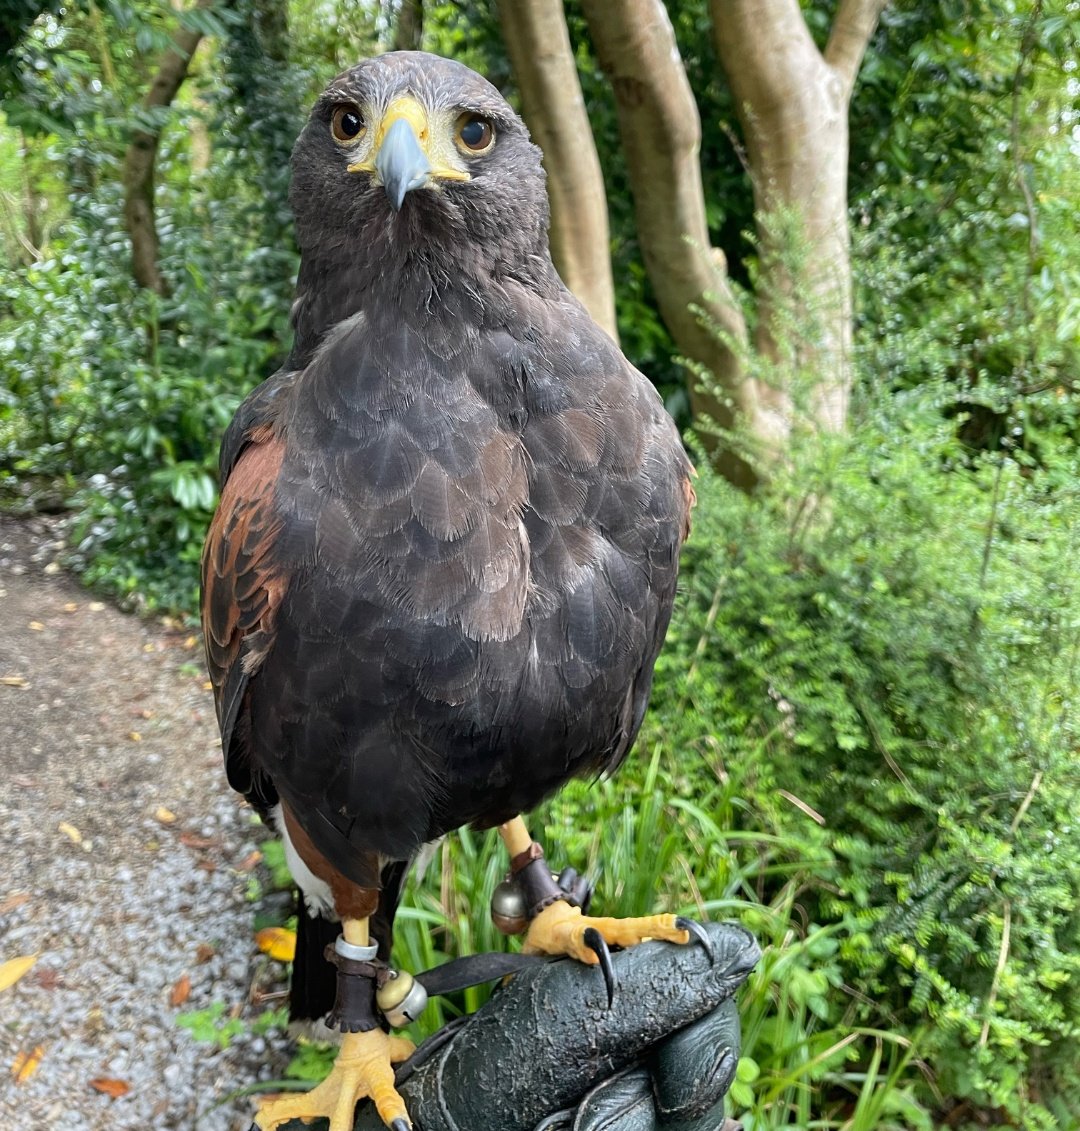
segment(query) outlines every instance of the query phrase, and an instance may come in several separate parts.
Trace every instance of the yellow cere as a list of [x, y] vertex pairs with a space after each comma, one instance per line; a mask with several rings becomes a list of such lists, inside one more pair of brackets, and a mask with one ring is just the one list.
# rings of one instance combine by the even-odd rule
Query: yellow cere
[[446, 123], [435, 123], [446, 125], [445, 138], [432, 135], [431, 125], [426, 109], [415, 99], [410, 96], [402, 96], [394, 100], [388, 107], [374, 132], [372, 148], [366, 158], [347, 167], [348, 172], [375, 172], [374, 162], [387, 132], [396, 121], [403, 119], [408, 122], [420, 145], [431, 164], [430, 176], [435, 179], [464, 182], [471, 179], [470, 174], [457, 164], [456, 150], [452, 141], [452, 121], [448, 114]]

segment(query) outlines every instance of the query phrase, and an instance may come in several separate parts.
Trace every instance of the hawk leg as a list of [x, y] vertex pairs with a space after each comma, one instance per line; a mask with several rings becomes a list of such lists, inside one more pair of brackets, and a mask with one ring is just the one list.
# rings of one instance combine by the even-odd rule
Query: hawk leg
[[338, 983], [337, 1000], [329, 1022], [345, 1029], [342, 1045], [329, 1076], [308, 1093], [277, 1099], [261, 1106], [254, 1123], [262, 1131], [271, 1131], [294, 1119], [306, 1122], [319, 1118], [329, 1119], [330, 1131], [351, 1131], [357, 1102], [370, 1097], [384, 1123], [393, 1131], [410, 1131], [411, 1125], [405, 1105], [395, 1088], [393, 1064], [406, 1059], [415, 1050], [411, 1041], [384, 1033], [375, 1016], [376, 976], [360, 969], [370, 965], [375, 952], [368, 944], [367, 920], [343, 920], [344, 945], [337, 948]]
[[622, 919], [586, 916], [551, 876], [540, 848], [531, 838], [522, 819], [518, 817], [500, 827], [499, 831], [511, 857], [511, 870], [525, 891], [529, 922], [524, 945], [524, 952], [571, 956], [583, 963], [602, 966], [610, 1004], [616, 987], [608, 946], [626, 948], [651, 938], [685, 944], [693, 937], [711, 951], [705, 934], [697, 923], [669, 914], [664, 914]]

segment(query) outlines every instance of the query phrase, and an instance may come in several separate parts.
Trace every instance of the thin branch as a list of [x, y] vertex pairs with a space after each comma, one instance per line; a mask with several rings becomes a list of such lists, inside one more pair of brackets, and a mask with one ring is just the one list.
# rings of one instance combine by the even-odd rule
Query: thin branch
[[1007, 899], [1004, 904], [1003, 921], [1000, 947], [990, 990], [987, 997], [984, 1021], [978, 1043], [978, 1048], [983, 1048], [987, 1044], [992, 1017], [992, 1011], [999, 991], [1001, 979], [1007, 963], [1010, 945], [1011, 931], [1011, 904]]
[[40, 260], [43, 256], [36, 249], [44, 249], [47, 242], [46, 235], [39, 224], [38, 209], [38, 195], [31, 177], [30, 148], [25, 132], [19, 129], [21, 167], [23, 183], [24, 214], [26, 226], [26, 239], [30, 247], [34, 248], [34, 258]]
[[827, 823], [826, 818], [807, 803], [786, 789], [780, 788], [777, 793], [813, 820], [820, 826], [824, 827]]
[[[168, 294], [168, 285], [160, 270], [158, 260], [159, 246], [154, 213], [154, 172], [161, 131], [142, 128], [134, 131], [125, 156], [123, 178], [125, 193], [124, 216], [132, 247], [132, 271], [137, 284], [160, 295]], [[186, 76], [191, 59], [202, 37], [202, 33], [180, 25], [174, 35], [171, 45], [162, 55], [150, 89], [142, 101], [142, 109], [150, 113], [170, 105]], [[195, 8], [205, 9], [211, 5], [212, 0], [197, 0]]]
[[423, 0], [402, 0], [398, 10], [394, 31], [393, 50], [420, 50], [423, 38], [424, 13]]
[[1043, 777], [1043, 770], [1038, 770], [1035, 774], [1028, 791], [1018, 809], [1010, 826], [1010, 836], [1015, 836], [1021, 823], [1041, 784]]
[[881, 13], [889, 0], [841, 0], [824, 54], [825, 61], [843, 81], [845, 88], [845, 98], [849, 98], [862, 60]]
[[41, 261], [44, 257], [42, 251], [25, 235], [20, 231], [16, 210], [13, 205], [11, 195], [4, 191], [0, 191], [0, 207], [3, 211], [9, 238], [20, 245], [25, 254], [25, 262], [28, 264]]
[[104, 26], [100, 10], [94, 2], [90, 0], [89, 9], [91, 25], [98, 50], [103, 75], [107, 89], [111, 92], [117, 90], [117, 79], [111, 56], [109, 41]]

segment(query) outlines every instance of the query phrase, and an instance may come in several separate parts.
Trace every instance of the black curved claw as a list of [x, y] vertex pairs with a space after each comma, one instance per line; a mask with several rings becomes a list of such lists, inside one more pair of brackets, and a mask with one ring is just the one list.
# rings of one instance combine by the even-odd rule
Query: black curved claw
[[390, 1131], [412, 1131], [412, 1126], [404, 1117], [397, 1117], [390, 1123]]
[[607, 942], [595, 928], [589, 927], [584, 932], [582, 937], [585, 944], [596, 953], [599, 965], [605, 981], [608, 999], [608, 1009], [612, 1007], [615, 994], [618, 984]]
[[686, 931], [703, 947], [711, 966], [715, 961], [715, 956], [711, 940], [702, 926], [694, 920], [680, 916], [675, 919], [675, 928]]

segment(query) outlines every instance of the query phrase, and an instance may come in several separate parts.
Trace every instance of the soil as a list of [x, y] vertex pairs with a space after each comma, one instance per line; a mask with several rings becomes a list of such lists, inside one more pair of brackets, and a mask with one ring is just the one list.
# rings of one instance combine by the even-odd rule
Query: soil
[[[252, 891], [262, 872], [257, 848], [264, 835], [254, 815], [227, 786], [199, 642], [189, 629], [135, 618], [96, 600], [64, 574], [55, 559], [63, 547], [53, 520], [0, 518], [0, 963], [18, 956], [38, 955], [33, 968], [0, 995], [0, 1126], [7, 1131], [127, 1131], [131, 1129], [230, 1131], [249, 1127], [253, 1101], [233, 1093], [259, 1079], [279, 1078], [289, 1055], [280, 1031], [255, 1036], [245, 1023], [280, 1001], [282, 969], [254, 946]], [[223, 1049], [194, 1039], [177, 1017], [221, 1003], [222, 1019], [241, 1018], [245, 1030]]]

